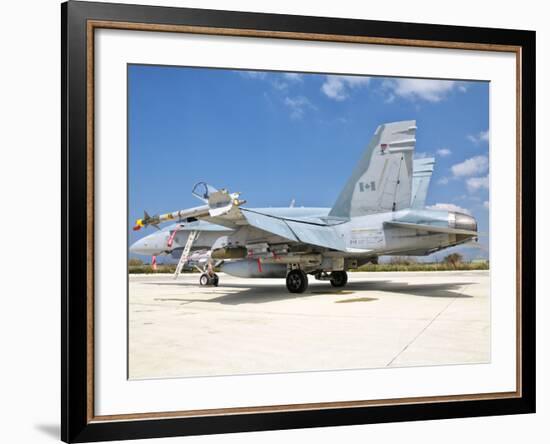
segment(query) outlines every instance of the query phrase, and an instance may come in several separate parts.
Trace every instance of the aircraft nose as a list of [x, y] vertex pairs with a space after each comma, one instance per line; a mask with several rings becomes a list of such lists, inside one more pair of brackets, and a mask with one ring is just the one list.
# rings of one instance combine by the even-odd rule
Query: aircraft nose
[[475, 218], [469, 215], [455, 212], [454, 215], [454, 227], [458, 229], [462, 229], [470, 231], [474, 231], [477, 232], [477, 222]]
[[147, 239], [143, 238], [138, 240], [131, 245], [129, 249], [131, 253], [144, 255], [148, 255], [150, 250]]

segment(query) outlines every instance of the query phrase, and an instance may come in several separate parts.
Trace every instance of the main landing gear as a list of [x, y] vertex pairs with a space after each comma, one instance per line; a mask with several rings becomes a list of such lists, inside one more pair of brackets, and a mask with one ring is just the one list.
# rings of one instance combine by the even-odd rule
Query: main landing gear
[[[287, 274], [286, 281], [286, 285], [289, 292], [294, 293], [302, 293], [306, 291], [308, 287], [308, 278], [306, 273], [300, 269], [293, 269]], [[317, 280], [329, 280], [332, 286], [338, 288], [344, 287], [348, 281], [348, 276], [346, 271], [334, 271], [329, 274], [325, 272], [320, 272], [314, 275]]]
[[336, 288], [340, 288], [346, 286], [348, 280], [348, 276], [346, 271], [340, 270], [342, 271], [333, 271], [330, 273], [322, 271], [315, 274], [315, 279], [323, 281], [330, 281], [331, 285]]
[[330, 275], [330, 282], [333, 287], [343, 287], [347, 284], [348, 278], [347, 273], [344, 271], [333, 271]]
[[302, 293], [307, 290], [308, 284], [308, 278], [306, 273], [300, 269], [293, 269], [287, 274], [286, 281], [286, 285], [289, 292], [294, 293]]

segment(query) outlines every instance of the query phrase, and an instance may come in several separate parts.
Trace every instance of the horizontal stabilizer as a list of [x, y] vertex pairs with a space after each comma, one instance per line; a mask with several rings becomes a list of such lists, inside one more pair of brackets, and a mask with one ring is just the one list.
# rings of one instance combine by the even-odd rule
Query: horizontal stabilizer
[[389, 221], [384, 224], [400, 228], [404, 228], [438, 233], [457, 234], [476, 236], [479, 235], [477, 231], [468, 230], [448, 227], [439, 226], [423, 224], [419, 224], [404, 222]]

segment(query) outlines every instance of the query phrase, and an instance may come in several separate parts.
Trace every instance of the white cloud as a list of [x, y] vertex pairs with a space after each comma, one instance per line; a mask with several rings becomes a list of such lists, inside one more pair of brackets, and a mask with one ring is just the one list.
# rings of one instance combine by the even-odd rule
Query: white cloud
[[450, 211], [462, 213], [471, 215], [470, 214], [472, 213], [467, 209], [451, 203], [436, 203], [435, 205], [427, 206], [428, 209], [439, 210]]
[[262, 71], [242, 71], [241, 70], [240, 75], [246, 78], [257, 79], [265, 79], [267, 75], [267, 73]]
[[474, 135], [467, 135], [467, 139], [473, 143], [475, 144], [479, 144], [483, 142], [489, 142], [489, 130], [485, 130], [487, 131], [482, 131]]
[[480, 202], [481, 200], [482, 199], [478, 196], [474, 195], [463, 194], [457, 199], [463, 200], [467, 200], [476, 202]]
[[260, 71], [241, 71], [240, 74], [242, 77], [259, 81], [264, 81], [268, 83], [276, 90], [280, 91], [284, 91], [288, 89], [289, 84], [281, 79], [286, 78], [276, 74], [274, 75], [270, 75], [266, 72]]
[[442, 178], [438, 179], [437, 183], [441, 185], [445, 185], [449, 183], [449, 179], [446, 177], [440, 177]]
[[489, 200], [488, 202], [487, 200], [483, 202], [483, 204], [484, 208], [489, 209], [490, 207]]
[[269, 73], [261, 71], [241, 71], [240, 75], [245, 78], [263, 81], [267, 81], [273, 88], [280, 91], [284, 91], [288, 89], [291, 83], [295, 84], [299, 83], [303, 81], [302, 74], [294, 73]]
[[436, 151], [437, 154], [442, 157], [446, 157], [450, 155], [452, 153], [450, 149], [446, 148], [441, 148]]
[[366, 86], [370, 81], [370, 77], [354, 76], [342, 76], [328, 75], [321, 87], [322, 92], [328, 97], [334, 100], [342, 101], [348, 98], [350, 89]]
[[473, 193], [481, 189], [489, 189], [489, 175], [482, 177], [472, 177], [467, 179], [466, 182], [467, 187], [469, 192]]
[[302, 74], [294, 73], [284, 73], [283, 76], [288, 80], [292, 81], [299, 82], [303, 81]]
[[461, 177], [470, 176], [483, 173], [487, 170], [489, 165], [488, 158], [485, 156], [475, 156], [464, 161], [451, 167], [452, 174], [456, 177]]
[[271, 81], [272, 86], [276, 89], [280, 91], [285, 90], [288, 88], [288, 84], [286, 82], [282, 82], [276, 79], [275, 79]]
[[273, 76], [271, 83], [274, 88], [278, 90], [286, 90], [290, 84], [297, 84], [303, 82], [303, 75], [296, 73], [283, 73], [282, 76]]
[[453, 89], [459, 85], [457, 82], [445, 80], [417, 79], [393, 79], [383, 81], [382, 87], [390, 92], [389, 99], [393, 100], [392, 96], [398, 96], [410, 100], [415, 100], [419, 99], [431, 102], [438, 102], [444, 99]]
[[307, 108], [315, 110], [316, 108], [306, 97], [302, 96], [298, 96], [293, 98], [287, 96], [284, 100], [284, 104], [290, 108], [291, 112], [290, 117], [296, 120], [302, 118]]

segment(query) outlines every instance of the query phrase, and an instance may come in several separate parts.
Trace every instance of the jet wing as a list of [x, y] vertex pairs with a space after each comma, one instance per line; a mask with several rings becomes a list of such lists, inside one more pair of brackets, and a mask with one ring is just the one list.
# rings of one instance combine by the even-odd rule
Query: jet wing
[[[219, 191], [215, 190], [208, 195], [207, 200], [210, 209], [207, 214], [195, 217], [217, 224], [231, 228], [247, 225], [260, 230], [294, 242], [299, 242], [315, 246], [347, 252], [345, 242], [335, 229], [319, 218], [307, 218], [301, 219], [280, 217], [248, 209], [242, 208], [236, 194], [231, 195], [223, 190]], [[210, 189], [216, 190], [211, 186]]]
[[241, 212], [248, 224], [258, 229], [269, 232], [294, 242], [299, 242], [299, 239], [285, 221], [279, 218], [251, 211], [245, 209], [241, 209]]
[[201, 200], [206, 201], [207, 205], [155, 216], [147, 216], [136, 222], [136, 229], [149, 225], [155, 225], [170, 220], [190, 221], [195, 220], [201, 220], [232, 229], [237, 229], [241, 226], [248, 225], [256, 229], [294, 242], [298, 242], [324, 248], [347, 252], [344, 240], [333, 225], [328, 225], [322, 218], [288, 219], [240, 207], [245, 202], [238, 199], [238, 193], [229, 193], [225, 190], [217, 190], [210, 186], [205, 185], [201, 193]]
[[416, 230], [420, 230], [425, 231], [438, 233], [457, 234], [476, 236], [480, 233], [474, 231], [462, 229], [447, 227], [437, 226], [424, 224], [420, 224], [404, 222], [388, 221], [384, 224], [391, 226]]
[[344, 241], [332, 226], [324, 225], [317, 223], [301, 221], [279, 217], [266, 215], [252, 210], [241, 208], [241, 212], [246, 219], [248, 224], [258, 229], [272, 233], [292, 241], [299, 242], [311, 245], [342, 251], [347, 251]]
[[346, 248], [344, 240], [333, 227], [294, 221], [285, 221], [302, 243], [313, 245], [346, 252]]

